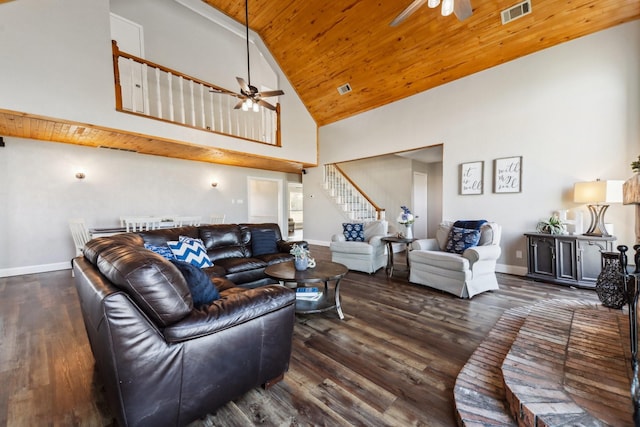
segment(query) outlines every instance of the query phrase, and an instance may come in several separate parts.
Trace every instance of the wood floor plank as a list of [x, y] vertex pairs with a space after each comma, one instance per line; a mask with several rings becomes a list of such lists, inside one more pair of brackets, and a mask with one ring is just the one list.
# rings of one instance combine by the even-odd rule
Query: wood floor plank
[[[397, 272], [392, 279], [381, 270], [372, 275], [350, 271], [341, 283], [342, 306], [346, 319], [340, 320], [336, 312], [297, 316], [294, 329], [293, 350], [289, 371], [281, 382], [266, 390], [254, 389], [201, 420], [194, 421], [190, 427], [237, 426], [420, 426], [449, 427], [456, 424], [453, 391], [458, 372], [506, 310], [527, 306], [541, 300], [570, 298], [598, 301], [593, 291], [535, 282], [521, 277], [499, 274], [500, 290], [484, 293], [467, 300], [419, 285], [408, 283], [405, 272]], [[0, 425], [15, 427], [39, 425], [66, 426], [114, 426], [114, 417], [106, 404], [101, 382], [95, 370], [70, 271], [55, 272], [0, 278]], [[312, 254], [318, 260], [330, 260], [329, 248], [311, 245]], [[488, 364], [491, 357], [491, 343], [486, 343]], [[396, 263], [404, 263], [403, 254], [397, 254]]]

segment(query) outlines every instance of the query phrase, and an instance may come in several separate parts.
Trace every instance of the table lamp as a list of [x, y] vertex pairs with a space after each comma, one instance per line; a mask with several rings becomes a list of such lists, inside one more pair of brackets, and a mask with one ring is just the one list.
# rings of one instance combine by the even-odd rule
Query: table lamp
[[609, 237], [611, 236], [606, 229], [604, 222], [604, 215], [610, 203], [622, 203], [623, 199], [623, 195], [622, 188], [624, 181], [620, 180], [611, 180], [603, 181], [599, 180], [588, 182], [579, 182], [574, 185], [574, 202], [579, 203], [587, 203], [591, 216], [591, 223], [589, 229], [583, 235]]

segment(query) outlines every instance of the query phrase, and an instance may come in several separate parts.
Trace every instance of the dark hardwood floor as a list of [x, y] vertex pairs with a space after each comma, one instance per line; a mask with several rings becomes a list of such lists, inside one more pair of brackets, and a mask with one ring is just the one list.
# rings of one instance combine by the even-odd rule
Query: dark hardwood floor
[[[348, 425], [371, 426], [455, 426], [453, 388], [457, 374], [474, 350], [506, 309], [530, 304], [544, 299], [563, 298], [598, 301], [593, 291], [535, 282], [521, 277], [498, 274], [501, 290], [481, 294], [468, 301], [406, 281], [406, 272], [399, 272], [390, 280], [381, 269], [374, 276], [350, 271], [341, 284], [342, 306], [346, 317], [342, 322], [334, 311], [297, 317], [290, 369], [284, 380], [268, 390], [257, 388], [223, 407], [205, 419], [194, 422], [192, 426], [337, 426]], [[0, 426], [107, 426], [115, 423], [105, 403], [86, 336], [70, 270], [0, 279]], [[330, 259], [328, 247], [311, 246], [312, 254], [318, 259]], [[404, 261], [401, 254], [397, 261], [400, 266]]]

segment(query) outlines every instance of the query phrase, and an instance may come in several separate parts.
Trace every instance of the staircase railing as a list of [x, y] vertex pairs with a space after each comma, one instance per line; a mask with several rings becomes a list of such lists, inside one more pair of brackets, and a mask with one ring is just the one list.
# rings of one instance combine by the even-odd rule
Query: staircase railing
[[280, 146], [280, 104], [276, 104], [276, 111], [261, 107], [258, 112], [247, 112], [234, 108], [239, 100], [232, 91], [220, 87], [133, 55], [120, 51], [116, 41], [112, 41], [116, 104], [116, 110], [222, 134], [272, 145]]
[[341, 209], [347, 219], [366, 222], [378, 219], [385, 219], [385, 210], [376, 205], [336, 164], [327, 164], [324, 168], [324, 188], [327, 193]]

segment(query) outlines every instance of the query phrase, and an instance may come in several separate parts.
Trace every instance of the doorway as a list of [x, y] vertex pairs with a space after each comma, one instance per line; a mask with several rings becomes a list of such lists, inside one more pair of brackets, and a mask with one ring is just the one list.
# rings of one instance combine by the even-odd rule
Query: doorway
[[414, 213], [420, 213], [420, 215], [416, 216], [416, 220], [414, 223], [414, 237], [421, 238], [426, 238], [428, 234], [428, 175], [421, 172], [413, 172], [412, 202], [413, 202]]
[[303, 202], [304, 198], [303, 193], [303, 183], [296, 183], [288, 182], [288, 189], [289, 200], [288, 213], [289, 222], [288, 227], [288, 235], [291, 240], [301, 240], [303, 236]]
[[285, 222], [282, 208], [283, 204], [283, 185], [281, 179], [272, 179], [266, 178], [248, 177], [248, 221], [251, 223], [277, 223], [283, 232], [283, 235], [286, 235], [287, 226]]

